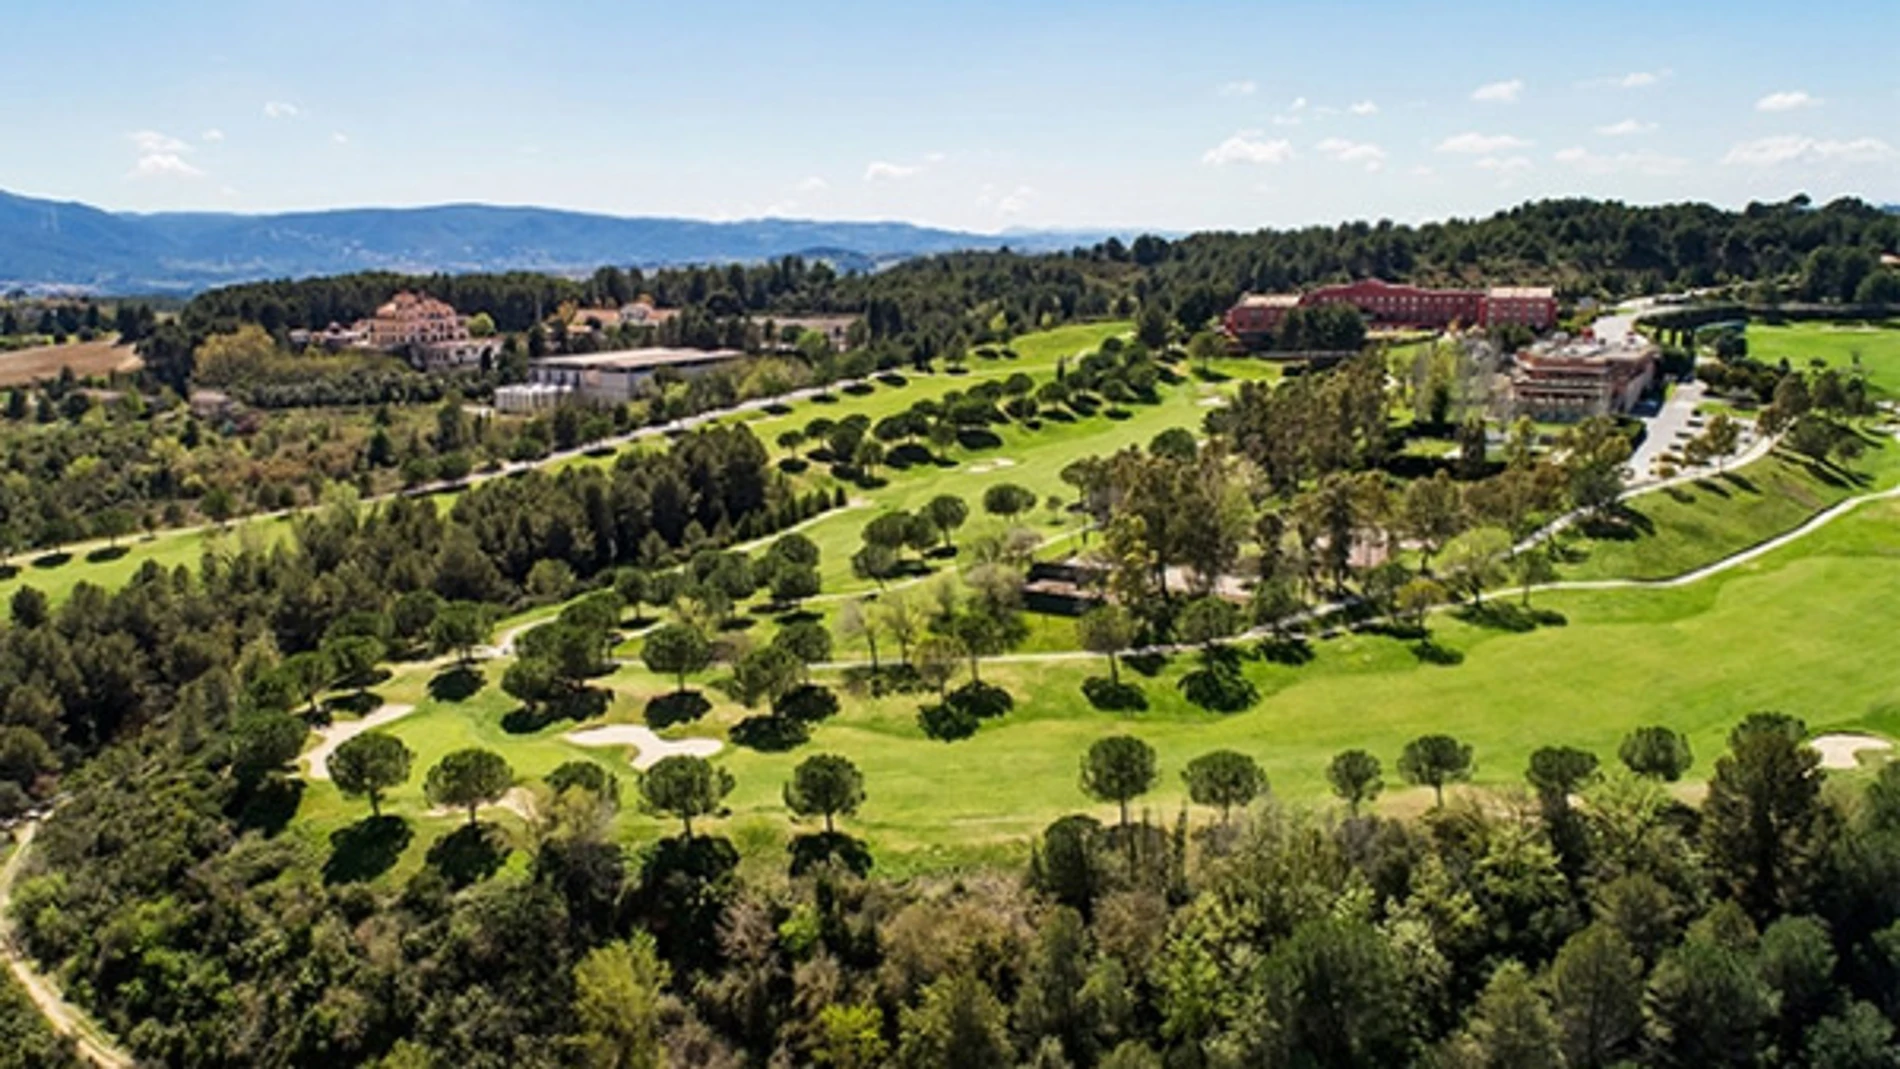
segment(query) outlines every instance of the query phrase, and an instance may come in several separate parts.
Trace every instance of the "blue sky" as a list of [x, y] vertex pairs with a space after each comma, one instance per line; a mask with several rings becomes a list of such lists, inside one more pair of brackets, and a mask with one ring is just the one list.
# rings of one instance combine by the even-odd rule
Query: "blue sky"
[[1583, 194], [1638, 201], [1778, 199], [1798, 191], [1900, 202], [1900, 69], [1891, 60], [1900, 14], [1894, 0], [1837, 0], [1795, 7], [1760, 2], [1152, 3], [967, 0], [960, 3], [611, 3], [604, 0], [191, 0], [5, 0], [8, 60], [0, 66], [0, 188], [133, 210], [263, 210], [476, 201], [727, 219], [765, 215], [910, 221], [976, 229], [1113, 225], [1179, 229], [1278, 226], [1361, 218], [1409, 221], [1484, 213], [1534, 197]]

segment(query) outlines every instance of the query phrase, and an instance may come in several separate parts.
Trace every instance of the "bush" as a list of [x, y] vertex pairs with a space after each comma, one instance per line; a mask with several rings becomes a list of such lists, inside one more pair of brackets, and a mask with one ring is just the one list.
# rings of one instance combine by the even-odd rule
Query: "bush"
[[803, 684], [783, 694], [773, 702], [773, 710], [776, 715], [805, 723], [819, 722], [836, 714], [840, 707], [839, 699], [829, 688], [814, 684]]
[[978, 719], [990, 719], [1002, 716], [1013, 708], [1013, 697], [1001, 687], [977, 681], [973, 681], [949, 693], [945, 703]]
[[918, 718], [919, 727], [930, 738], [947, 742], [967, 738], [976, 732], [980, 723], [979, 718], [967, 710], [948, 703], [927, 705], [920, 708]]
[[809, 728], [800, 721], [781, 715], [756, 715], [743, 719], [731, 729], [730, 736], [734, 744], [759, 751], [772, 753], [788, 751], [809, 741]]
[[1130, 683], [1113, 681], [1104, 677], [1090, 677], [1081, 685], [1084, 695], [1096, 709], [1104, 711], [1145, 711], [1148, 707], [1148, 702], [1142, 689]]

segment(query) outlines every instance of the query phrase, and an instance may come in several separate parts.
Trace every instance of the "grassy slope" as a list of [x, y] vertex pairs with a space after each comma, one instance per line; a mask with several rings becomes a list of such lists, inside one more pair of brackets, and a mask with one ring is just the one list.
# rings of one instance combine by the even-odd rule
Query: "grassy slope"
[[1791, 530], [1817, 513], [1849, 497], [1888, 488], [1900, 482], [1900, 445], [1890, 437], [1867, 435], [1868, 453], [1846, 470], [1819, 467], [1784, 450], [1722, 475], [1630, 498], [1625, 507], [1631, 521], [1626, 537], [1582, 538], [1566, 543], [1573, 558], [1559, 568], [1563, 579], [1637, 578], [1654, 579], [1673, 577]]

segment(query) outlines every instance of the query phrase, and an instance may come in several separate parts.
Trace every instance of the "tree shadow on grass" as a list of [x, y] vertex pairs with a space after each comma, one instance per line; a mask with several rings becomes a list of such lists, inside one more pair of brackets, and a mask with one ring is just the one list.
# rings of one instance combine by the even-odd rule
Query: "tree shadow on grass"
[[521, 706], [504, 715], [501, 722], [502, 729], [509, 734], [533, 734], [561, 721], [577, 722], [595, 718], [605, 714], [610, 698], [609, 693], [598, 688], [583, 687], [573, 693], [550, 700], [535, 707]]
[[1292, 667], [1298, 667], [1309, 663], [1315, 659], [1316, 653], [1310, 643], [1303, 636], [1264, 639], [1259, 645], [1257, 651], [1259, 657], [1267, 662]]
[[0, 564], [0, 581], [6, 581], [16, 578], [20, 573], [20, 569], [17, 565], [10, 563]]
[[1459, 620], [1480, 628], [1517, 633], [1526, 633], [1534, 630], [1538, 624], [1531, 613], [1515, 603], [1493, 600], [1456, 610], [1454, 616]]
[[735, 745], [765, 753], [777, 753], [789, 751], [809, 741], [811, 730], [802, 722], [787, 716], [768, 714], [746, 717], [730, 729], [730, 738]]
[[36, 569], [53, 569], [61, 567], [70, 562], [72, 558], [72, 553], [64, 551], [56, 551], [43, 554], [34, 558], [30, 563]]
[[987, 428], [975, 427], [967, 427], [958, 429], [957, 436], [958, 444], [964, 449], [974, 451], [998, 448], [1003, 444], [1001, 437]]
[[129, 551], [129, 547], [123, 546], [106, 546], [92, 550], [86, 556], [87, 562], [96, 564], [118, 560], [126, 556]]
[[809, 469], [810, 465], [808, 461], [801, 457], [785, 457], [778, 461], [778, 468], [784, 473], [790, 475], [797, 475], [802, 474]]
[[468, 700], [483, 689], [486, 684], [486, 678], [480, 671], [468, 666], [456, 666], [436, 674], [428, 683], [428, 692], [431, 699], [440, 702], [457, 703]]
[[464, 824], [435, 842], [426, 853], [426, 864], [439, 871], [452, 887], [459, 889], [493, 876], [504, 864], [510, 851], [504, 832], [496, 825], [479, 823], [472, 826]]
[[1633, 541], [1641, 537], [1654, 534], [1654, 521], [1647, 515], [1619, 503], [1608, 516], [1594, 516], [1579, 522], [1579, 529], [1589, 538], [1605, 541]]
[[853, 382], [842, 387], [842, 392], [855, 397], [860, 397], [873, 393], [875, 388], [871, 384], [862, 382]]
[[345, 713], [357, 716], [365, 716], [381, 707], [383, 703], [381, 696], [371, 691], [353, 691], [326, 699], [322, 704], [322, 715], [326, 720], [333, 719], [336, 714]]
[[1719, 477], [1725, 482], [1742, 492], [1754, 495], [1759, 495], [1760, 491], [1758, 486], [1748, 477], [1736, 472], [1724, 472]]
[[790, 875], [798, 877], [821, 865], [834, 862], [860, 878], [869, 874], [873, 866], [872, 854], [864, 842], [841, 832], [821, 833], [795, 836], [787, 848], [791, 856]]
[[1461, 651], [1442, 645], [1428, 637], [1420, 640], [1410, 647], [1416, 658], [1422, 663], [1443, 666], [1454, 666], [1463, 663], [1464, 655]]
[[413, 831], [408, 822], [397, 816], [383, 814], [334, 831], [330, 837], [332, 852], [322, 868], [324, 882], [330, 885], [371, 881], [395, 866], [413, 839]]
[[1169, 663], [1169, 657], [1165, 654], [1157, 652], [1149, 652], [1125, 655], [1121, 658], [1123, 665], [1146, 677], [1152, 678], [1158, 675]]
[[1141, 688], [1131, 683], [1114, 681], [1107, 677], [1091, 676], [1082, 683], [1082, 692], [1093, 707], [1101, 711], [1122, 712], [1136, 712], [1148, 710], [1149, 705], [1145, 693]]
[[711, 709], [711, 702], [702, 694], [696, 691], [675, 691], [649, 700], [644, 711], [644, 717], [648, 725], [656, 730], [698, 719]]

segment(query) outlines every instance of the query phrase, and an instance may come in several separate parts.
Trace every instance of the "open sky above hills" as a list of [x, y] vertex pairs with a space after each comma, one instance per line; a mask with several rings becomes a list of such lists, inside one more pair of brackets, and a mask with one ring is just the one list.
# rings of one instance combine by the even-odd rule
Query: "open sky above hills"
[[939, 3], [894, 5], [711, 3], [685, 8], [575, 0], [287, 0], [283, 3], [20, 0], [8, 8], [9, 37], [21, 43], [0, 73], [0, 139], [20, 148], [0, 164], [0, 187], [131, 210], [265, 210], [472, 200], [651, 215], [902, 220], [985, 231], [1022, 226], [1251, 227], [1370, 217], [1410, 220], [1479, 213], [1536, 196], [1584, 194], [1640, 201], [1781, 199], [1794, 191], [1900, 201], [1900, 81], [1888, 60], [1895, 16], [1886, 0], [1844, 0], [1799, 11], [1766, 2], [1463, 3], [1453, 12], [1406, 3]]

